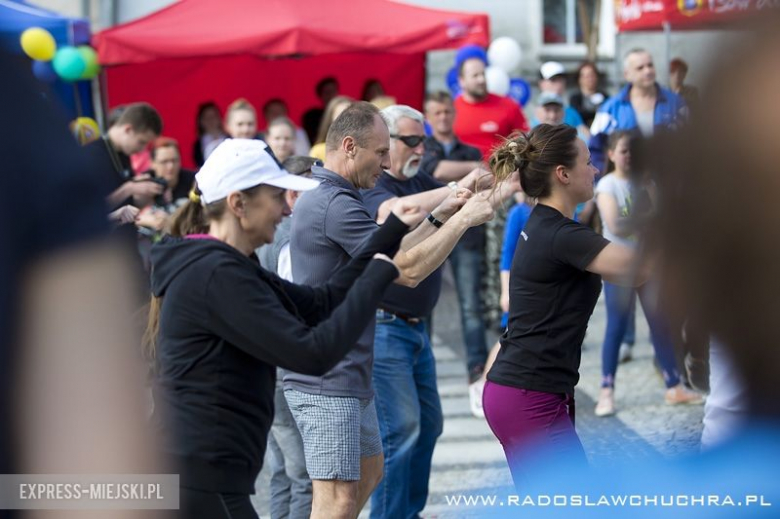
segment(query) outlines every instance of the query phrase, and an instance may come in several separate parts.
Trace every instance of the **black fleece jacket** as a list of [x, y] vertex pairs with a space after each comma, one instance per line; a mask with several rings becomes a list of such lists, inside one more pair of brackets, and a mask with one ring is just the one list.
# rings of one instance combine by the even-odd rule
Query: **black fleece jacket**
[[393, 256], [408, 227], [392, 215], [351, 262], [335, 273], [327, 286], [315, 287], [295, 285], [260, 267], [256, 261], [223, 242], [210, 239], [166, 238], [152, 249], [152, 290], [162, 301], [157, 349], [157, 374], [153, 391], [155, 404], [153, 421], [163, 434], [166, 449], [179, 473], [182, 487], [225, 493], [254, 493], [254, 482], [260, 470], [274, 412], [273, 405], [275, 366], [301, 373], [320, 375], [331, 369], [349, 351], [372, 318], [387, 286], [399, 275], [396, 268], [388, 262], [370, 259], [379, 251]]

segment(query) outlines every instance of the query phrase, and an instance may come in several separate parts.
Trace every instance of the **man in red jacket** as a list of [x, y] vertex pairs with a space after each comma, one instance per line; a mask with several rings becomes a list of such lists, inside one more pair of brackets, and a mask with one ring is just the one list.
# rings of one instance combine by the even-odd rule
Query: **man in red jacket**
[[[455, 135], [464, 143], [479, 149], [485, 162], [489, 159], [492, 148], [516, 130], [529, 131], [529, 126], [520, 106], [511, 99], [488, 93], [485, 75], [486, 62], [480, 58], [469, 58], [458, 64], [459, 82], [462, 93], [454, 101], [456, 115], [454, 127]], [[505, 217], [501, 213], [497, 213], [496, 218], [485, 225], [485, 257], [483, 277], [484, 286], [482, 307], [487, 321], [497, 321], [501, 314], [499, 305], [500, 285], [498, 281], [500, 277], [498, 269]], [[481, 394], [475, 392], [471, 398], [476, 403], [481, 402]], [[480, 412], [475, 405], [475, 413]], [[479, 373], [470, 374], [472, 378]]]
[[492, 148], [501, 141], [502, 137], [506, 137], [516, 130], [529, 131], [529, 126], [518, 104], [508, 98], [488, 93], [485, 75], [485, 62], [478, 58], [468, 58], [459, 65], [459, 84], [463, 93], [455, 101], [456, 118], [454, 130], [459, 139], [465, 143], [477, 147], [482, 153], [484, 160], [488, 159]]

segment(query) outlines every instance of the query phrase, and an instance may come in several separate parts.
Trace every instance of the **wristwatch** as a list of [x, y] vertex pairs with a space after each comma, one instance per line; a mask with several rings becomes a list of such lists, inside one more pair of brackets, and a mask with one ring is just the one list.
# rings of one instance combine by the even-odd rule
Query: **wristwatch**
[[435, 218], [431, 212], [427, 216], [427, 220], [433, 225], [437, 228], [441, 228], [442, 227], [444, 223], [441, 221]]

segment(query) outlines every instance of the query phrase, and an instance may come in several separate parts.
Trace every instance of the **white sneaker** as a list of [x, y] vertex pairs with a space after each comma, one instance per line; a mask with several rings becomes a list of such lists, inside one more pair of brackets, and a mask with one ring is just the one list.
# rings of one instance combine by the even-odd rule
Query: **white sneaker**
[[477, 380], [476, 382], [469, 384], [469, 396], [471, 413], [478, 418], [484, 418], [485, 416], [482, 403], [482, 399], [484, 387], [484, 380]]
[[619, 352], [619, 363], [623, 363], [628, 362], [632, 360], [633, 346], [627, 343], [623, 343], [620, 347]]

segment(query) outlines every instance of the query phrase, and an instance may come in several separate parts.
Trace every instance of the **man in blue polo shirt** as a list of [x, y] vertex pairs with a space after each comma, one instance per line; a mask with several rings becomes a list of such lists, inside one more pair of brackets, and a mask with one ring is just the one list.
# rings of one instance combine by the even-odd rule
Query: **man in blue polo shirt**
[[[383, 473], [382, 445], [371, 379], [374, 354], [374, 327], [369, 325], [350, 353], [333, 369], [319, 378], [286, 372], [284, 378], [285, 396], [302, 437], [307, 468], [313, 484], [312, 517], [355, 518]], [[296, 205], [296, 215], [293, 219], [290, 246], [293, 276], [300, 283], [315, 285], [326, 281], [336, 269], [348, 262], [378, 226], [375, 218], [366, 207], [360, 189], [371, 189], [391, 163], [390, 140], [402, 140], [409, 148], [419, 149], [418, 156], [407, 156], [404, 165], [408, 172], [418, 168], [424, 135], [421, 124], [413, 133], [390, 132], [377, 108], [367, 102], [358, 102], [349, 107], [331, 125], [326, 140], [326, 159], [323, 167], [312, 167], [313, 177], [321, 182], [318, 188], [302, 195]], [[406, 236], [394, 260], [401, 274], [397, 282], [409, 286], [420, 284], [443, 263], [457, 240], [470, 227], [481, 224], [493, 215], [493, 209], [487, 197], [478, 195], [465, 199], [468, 190], [440, 187], [427, 193], [387, 201], [383, 208], [404, 212], [403, 208], [419, 208], [430, 214], [428, 218]]]
[[593, 164], [603, 172], [606, 162], [606, 146], [609, 134], [619, 130], [629, 130], [638, 129], [644, 137], [651, 137], [657, 127], [672, 129], [687, 121], [688, 111], [683, 99], [669, 90], [660, 86], [656, 81], [656, 72], [651, 54], [643, 49], [633, 49], [627, 53], [624, 59], [624, 77], [628, 83], [620, 92], [603, 103], [596, 115], [591, 128], [591, 139], [589, 143]]

